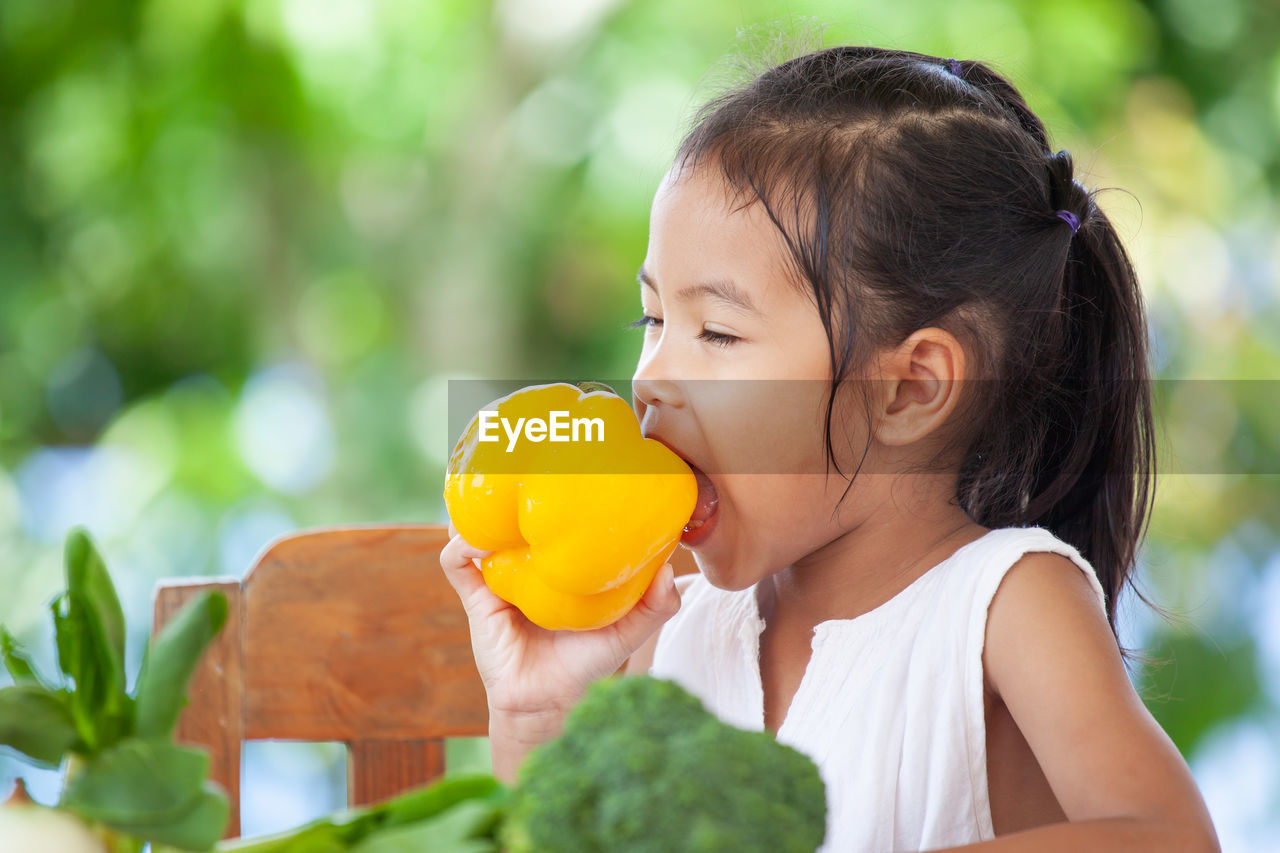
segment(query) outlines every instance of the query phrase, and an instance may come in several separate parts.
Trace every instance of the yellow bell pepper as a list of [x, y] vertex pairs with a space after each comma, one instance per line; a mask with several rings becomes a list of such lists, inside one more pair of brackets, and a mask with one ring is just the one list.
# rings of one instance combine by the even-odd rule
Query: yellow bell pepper
[[614, 623], [633, 608], [676, 546], [698, 498], [696, 480], [687, 463], [657, 440], [644, 438], [631, 406], [604, 384], [554, 384], [526, 387], [492, 403], [473, 418], [454, 450], [448, 466], [444, 496], [449, 517], [465, 541], [479, 549], [496, 552], [479, 561], [487, 587], [545, 629], [591, 630]]

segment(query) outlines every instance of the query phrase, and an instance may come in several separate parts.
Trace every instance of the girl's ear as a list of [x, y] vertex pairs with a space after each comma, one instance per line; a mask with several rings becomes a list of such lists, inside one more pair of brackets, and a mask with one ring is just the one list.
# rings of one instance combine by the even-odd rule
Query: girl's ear
[[880, 356], [876, 393], [872, 395], [878, 408], [876, 439], [885, 445], [902, 446], [919, 440], [939, 429], [959, 403], [961, 387], [965, 378], [965, 356], [963, 348], [955, 337], [943, 329], [930, 327], [916, 331], [897, 347]]

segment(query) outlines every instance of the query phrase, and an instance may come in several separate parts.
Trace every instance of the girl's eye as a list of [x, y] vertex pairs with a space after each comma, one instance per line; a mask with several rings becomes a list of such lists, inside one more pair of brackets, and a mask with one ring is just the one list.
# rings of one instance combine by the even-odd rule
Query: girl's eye
[[701, 333], [697, 336], [698, 339], [709, 342], [721, 347], [726, 347], [740, 340], [740, 338], [730, 335], [713, 331], [708, 329], [703, 329]]
[[[701, 333], [696, 336], [697, 339], [711, 343], [723, 348], [742, 340], [738, 337], [703, 328]], [[643, 315], [638, 319], [629, 323], [628, 328], [637, 328], [661, 325], [663, 323], [662, 319], [647, 315]]]

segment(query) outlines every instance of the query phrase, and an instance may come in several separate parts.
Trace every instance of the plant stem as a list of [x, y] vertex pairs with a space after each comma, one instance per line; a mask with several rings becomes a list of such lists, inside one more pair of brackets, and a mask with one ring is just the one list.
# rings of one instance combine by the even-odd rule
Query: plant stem
[[93, 831], [101, 840], [108, 853], [141, 853], [145, 841], [132, 836], [118, 833], [101, 824], [93, 826]]
[[64, 804], [67, 790], [74, 779], [84, 768], [86, 761], [83, 757], [75, 753], [68, 752], [64, 757], [61, 768], [61, 781], [58, 802], [59, 807]]

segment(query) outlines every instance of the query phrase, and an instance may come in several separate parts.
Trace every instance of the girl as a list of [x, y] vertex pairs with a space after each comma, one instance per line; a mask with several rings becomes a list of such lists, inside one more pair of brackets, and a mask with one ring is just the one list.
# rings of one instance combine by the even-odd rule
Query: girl
[[[827, 851], [1218, 850], [1215, 831], [1185, 762], [1134, 693], [1115, 634], [1117, 600], [1129, 580], [1147, 517], [1153, 457], [1146, 329], [1140, 289], [1113, 227], [1011, 83], [982, 63], [867, 47], [834, 47], [794, 58], [705, 105], [655, 196], [641, 281], [644, 339], [632, 391], [643, 431], [685, 457], [699, 478], [699, 504], [683, 536], [701, 571], [675, 582], [665, 566], [635, 610], [614, 626], [586, 633], [542, 631], [487, 589], [472, 559], [486, 555], [451, 532], [440, 562], [468, 611], [475, 657], [489, 696], [494, 773], [510, 783], [526, 751], [553, 736], [587, 685], [619, 668], [678, 680], [723, 719], [745, 728], [766, 729], [816, 760], [828, 789]], [[836, 489], [828, 465], [848, 481]]]

